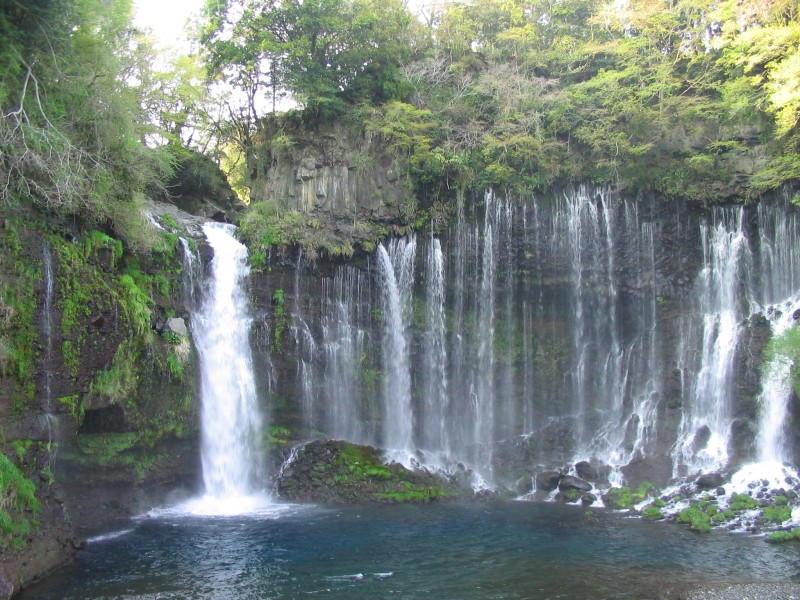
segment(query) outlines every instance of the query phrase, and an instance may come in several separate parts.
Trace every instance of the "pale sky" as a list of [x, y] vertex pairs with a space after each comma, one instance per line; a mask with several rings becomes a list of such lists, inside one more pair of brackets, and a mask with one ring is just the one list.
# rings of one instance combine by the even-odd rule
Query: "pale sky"
[[134, 0], [134, 24], [151, 29], [162, 45], [184, 50], [188, 49], [188, 43], [185, 31], [185, 26], [188, 18], [194, 14], [199, 14], [204, 4], [204, 0]]

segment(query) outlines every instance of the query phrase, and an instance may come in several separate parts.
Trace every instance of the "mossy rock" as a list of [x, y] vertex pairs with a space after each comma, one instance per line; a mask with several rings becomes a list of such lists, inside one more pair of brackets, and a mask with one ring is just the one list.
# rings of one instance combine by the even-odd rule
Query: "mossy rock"
[[278, 476], [277, 487], [280, 496], [288, 500], [303, 502], [348, 503], [425, 503], [445, 498], [452, 498], [462, 495], [463, 490], [442, 476], [423, 470], [410, 470], [397, 463], [386, 464], [380, 450], [373, 447], [354, 444], [345, 441], [317, 440], [299, 447], [293, 459]]

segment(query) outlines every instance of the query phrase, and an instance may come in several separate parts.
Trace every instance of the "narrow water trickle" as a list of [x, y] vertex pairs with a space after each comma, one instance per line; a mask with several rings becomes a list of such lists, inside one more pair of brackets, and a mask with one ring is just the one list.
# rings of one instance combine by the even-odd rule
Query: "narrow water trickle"
[[53, 413], [52, 398], [53, 354], [53, 305], [55, 281], [53, 267], [52, 247], [47, 239], [43, 240], [42, 257], [44, 292], [41, 316], [41, 325], [44, 342], [42, 388], [44, 426], [47, 432], [47, 441], [52, 442], [58, 440], [58, 417]]
[[259, 494], [264, 486], [264, 461], [261, 437], [263, 421], [257, 395], [249, 340], [252, 320], [248, 308], [245, 284], [249, 269], [246, 249], [233, 235], [235, 228], [227, 224], [209, 223], [203, 226], [204, 235], [215, 252], [200, 309], [191, 318], [200, 362], [202, 407], [202, 446], [201, 451], [205, 496], [201, 501], [200, 512], [228, 514], [253, 510], [253, 503], [265, 500]]

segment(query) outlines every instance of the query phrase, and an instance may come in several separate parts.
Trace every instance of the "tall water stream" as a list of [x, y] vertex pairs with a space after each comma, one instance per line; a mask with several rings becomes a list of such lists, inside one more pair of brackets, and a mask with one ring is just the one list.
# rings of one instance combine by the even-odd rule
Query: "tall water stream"
[[203, 510], [233, 512], [252, 506], [251, 497], [265, 487], [263, 468], [264, 458], [261, 441], [263, 422], [256, 388], [250, 344], [250, 333], [252, 322], [244, 287], [249, 270], [246, 247], [234, 238], [234, 226], [212, 223], [203, 226], [203, 231], [214, 253], [201, 307], [191, 318], [200, 363], [202, 407], [201, 420], [202, 441], [201, 450], [202, 465], [207, 507]]

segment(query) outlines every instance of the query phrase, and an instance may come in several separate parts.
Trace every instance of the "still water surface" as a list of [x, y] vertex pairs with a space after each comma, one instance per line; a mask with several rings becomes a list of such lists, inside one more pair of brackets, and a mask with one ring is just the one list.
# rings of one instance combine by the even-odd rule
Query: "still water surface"
[[245, 517], [201, 517], [169, 513], [134, 520], [129, 531], [89, 542], [74, 565], [24, 592], [20, 599], [117, 599], [130, 600], [307, 598], [390, 599], [537, 599], [668, 598], [696, 584], [800, 580], [800, 549], [795, 545], [774, 545], [749, 535], [717, 531], [701, 535], [675, 524], [653, 523], [601, 511], [589, 517], [581, 507], [516, 502], [458, 505], [341, 507], [285, 506]]

